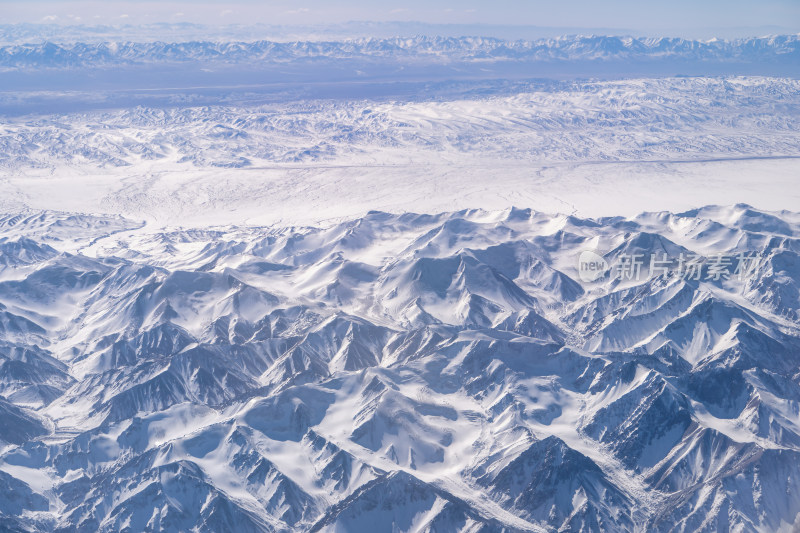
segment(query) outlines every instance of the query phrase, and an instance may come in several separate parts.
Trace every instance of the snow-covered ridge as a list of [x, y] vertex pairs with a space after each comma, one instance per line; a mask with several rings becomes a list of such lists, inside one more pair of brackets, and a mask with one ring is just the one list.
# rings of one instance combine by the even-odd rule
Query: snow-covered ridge
[[365, 38], [337, 41], [257, 42], [124, 42], [59, 44], [52, 42], [0, 46], [0, 67], [11, 68], [97, 66], [128, 64], [183, 62], [189, 61], [235, 63], [281, 62], [318, 59], [390, 59], [394, 62], [411, 61], [519, 61], [538, 62], [600, 60], [648, 61], [671, 60], [709, 62], [767, 62], [797, 65], [800, 57], [800, 36], [796, 35], [775, 36], [729, 40], [712, 39], [704, 41], [675, 38], [643, 38], [608, 36], [570, 36], [552, 39], [508, 41], [494, 38], [464, 37]]
[[[594, 219], [510, 209], [503, 211], [471, 210], [433, 215], [374, 213], [326, 227], [227, 227], [154, 231], [126, 219], [46, 212], [13, 213], [0, 218], [0, 486], [0, 526], [7, 529], [69, 532], [161, 529], [247, 531], [432, 530], [441, 531], [674, 531], [719, 530], [774, 531], [800, 524], [800, 213], [763, 211], [743, 205]], [[579, 281], [578, 256], [593, 249], [610, 261], [635, 254], [759, 255], [760, 263], [747, 277], [694, 280], [672, 274], [624, 280], [609, 275], [589, 284]]]

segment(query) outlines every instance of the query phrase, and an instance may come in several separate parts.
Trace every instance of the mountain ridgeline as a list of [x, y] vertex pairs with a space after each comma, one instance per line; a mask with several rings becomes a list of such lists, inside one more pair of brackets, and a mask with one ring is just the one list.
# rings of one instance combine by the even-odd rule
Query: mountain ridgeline
[[401, 62], [407, 60], [442, 62], [455, 61], [534, 61], [634, 60], [659, 61], [670, 59], [707, 62], [711, 61], [756, 63], [762, 61], [797, 65], [800, 54], [800, 35], [782, 35], [724, 40], [694, 40], [668, 37], [646, 38], [594, 35], [588, 36], [576, 35], [536, 40], [506, 40], [488, 37], [458, 37], [424, 36], [384, 38], [359, 38], [338, 40], [276, 41], [208, 41], [166, 42], [162, 41], [52, 42], [6, 44], [0, 47], [0, 65], [7, 68], [46, 67], [64, 68], [86, 66], [197, 61], [257, 63], [323, 59], [383, 58]]

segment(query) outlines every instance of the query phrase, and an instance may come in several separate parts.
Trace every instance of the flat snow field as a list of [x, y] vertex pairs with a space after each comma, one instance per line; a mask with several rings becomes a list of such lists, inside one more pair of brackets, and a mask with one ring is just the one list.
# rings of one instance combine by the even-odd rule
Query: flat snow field
[[796, 209], [800, 204], [800, 158], [756, 158], [706, 161], [597, 162], [534, 164], [483, 161], [472, 164], [446, 163], [381, 165], [286, 165], [237, 169], [201, 169], [179, 165], [159, 165], [109, 170], [62, 167], [53, 172], [15, 175], [0, 181], [0, 194], [4, 210], [27, 208], [89, 213], [118, 214], [147, 222], [152, 230], [164, 226], [193, 227], [234, 224], [279, 225], [312, 225], [356, 217], [372, 210], [433, 213], [470, 208], [497, 210], [513, 206], [551, 213], [575, 214], [582, 217], [631, 216], [647, 211], [681, 211], [712, 204], [725, 205], [744, 203], [766, 210]]

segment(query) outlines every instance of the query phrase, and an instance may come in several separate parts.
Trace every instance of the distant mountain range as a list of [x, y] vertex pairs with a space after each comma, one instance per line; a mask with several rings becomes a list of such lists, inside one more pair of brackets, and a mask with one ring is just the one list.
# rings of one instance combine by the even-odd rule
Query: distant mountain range
[[568, 35], [594, 35], [652, 37], [666, 36], [705, 40], [714, 38], [731, 39], [773, 35], [797, 34], [799, 28], [786, 19], [783, 25], [692, 28], [688, 25], [678, 28], [647, 32], [621, 27], [571, 27], [489, 24], [442, 24], [407, 21], [354, 21], [341, 23], [276, 25], [264, 24], [229, 24], [213, 25], [183, 22], [159, 22], [144, 24], [80, 24], [28, 23], [0, 24], [0, 44], [19, 44], [49, 41], [56, 42], [85, 42], [90, 43], [124, 41], [140, 42], [165, 40], [178, 41], [251, 41], [266, 40], [286, 42], [293, 41], [331, 41], [367, 37], [381, 38], [427, 36], [459, 37], [466, 36], [489, 37], [508, 40], [531, 40], [553, 38]]
[[0, 46], [0, 67], [9, 68], [99, 66], [127, 64], [184, 62], [188, 61], [234, 63], [252, 63], [328, 59], [390, 59], [394, 62], [415, 61], [438, 62], [461, 61], [512, 61], [541, 62], [601, 60], [650, 61], [674, 60], [708, 62], [778, 63], [797, 66], [800, 62], [800, 35], [786, 35], [743, 39], [698, 41], [674, 38], [642, 38], [607, 36], [574, 36], [529, 41], [474, 37], [459, 37], [364, 38], [333, 41], [312, 41], [278, 42], [271, 41], [235, 42], [190, 41], [186, 42], [119, 42], [58, 44], [51, 42]]

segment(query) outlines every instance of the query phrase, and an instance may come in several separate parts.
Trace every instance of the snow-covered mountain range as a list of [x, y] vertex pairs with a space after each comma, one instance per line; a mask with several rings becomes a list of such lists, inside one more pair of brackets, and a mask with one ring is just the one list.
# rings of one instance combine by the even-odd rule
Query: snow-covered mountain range
[[705, 40], [609, 36], [463, 37], [458, 25], [441, 35], [395, 32], [396, 26], [351, 23], [328, 28], [206, 27], [183, 24], [120, 26], [0, 25], [0, 531], [55, 532], [232, 531], [252, 532], [725, 531], [794, 532], [800, 524], [800, 35]]
[[[327, 227], [236, 227], [153, 231], [130, 219], [32, 211], [0, 218], [0, 485], [0, 525], [10, 531], [416, 531], [790, 531], [800, 520], [800, 213], [762, 211], [738, 205], [587, 220], [517, 209], [424, 215], [375, 213]], [[671, 270], [633, 278], [615, 276], [612, 269], [593, 282], [581, 282], [579, 256], [590, 249], [612, 265], [632, 256], [700, 256], [705, 265], [696, 279]], [[721, 256], [757, 258], [745, 276], [730, 269], [714, 278], [712, 262]]]
[[586, 35], [660, 37], [667, 35], [697, 40], [749, 38], [753, 36], [792, 35], [798, 33], [791, 20], [786, 19], [783, 24], [751, 27], [710, 27], [694, 30], [680, 28], [646, 32], [618, 27], [587, 27], [480, 24], [442, 24], [402, 21], [353, 21], [345, 23], [334, 23], [299, 25], [241, 24], [203, 24], [184, 22], [155, 22], [147, 24], [96, 24], [0, 23], [0, 44], [25, 44], [46, 42], [67, 43], [139, 42], [172, 41], [219, 41], [223, 42], [244, 41], [248, 42], [259, 41], [291, 42], [298, 41], [333, 41], [346, 39], [433, 36], [458, 38], [464, 36], [487, 36], [508, 40], [536, 40], [571, 35]]
[[757, 62], [783, 63], [796, 66], [800, 60], [800, 35], [785, 35], [731, 40], [716, 39], [703, 41], [675, 38], [645, 38], [606, 36], [572, 36], [530, 41], [522, 40], [511, 41], [485, 37], [461, 37], [419, 36], [407, 38], [364, 38], [333, 41], [304, 41], [286, 42], [264, 41], [221, 42], [217, 41], [153, 42], [54, 43], [12, 44], [0, 47], [0, 66], [7, 68], [96, 66], [145, 63], [199, 61], [260, 63], [305, 60], [356, 58], [360, 59], [377, 58], [394, 61], [423, 60], [446, 63], [450, 61], [485, 61], [514, 60], [535, 61], [624, 60], [650, 60], [679, 59], [688, 61]]
[[[0, 126], [0, 168], [8, 170], [76, 165], [109, 168], [135, 166], [140, 163], [178, 162], [201, 168], [260, 167], [278, 164], [384, 164], [429, 159], [431, 155], [447, 154], [452, 158], [475, 159], [488, 157], [518, 162], [690, 160], [739, 157], [794, 156], [800, 153], [800, 80], [753, 77], [679, 78], [581, 82], [554, 81], [466, 84], [437, 84], [424, 94], [395, 99], [310, 100], [295, 102], [244, 103], [244, 94], [213, 106], [168, 104], [117, 109], [7, 118]], [[103, 95], [86, 96], [97, 102]], [[13, 95], [5, 99], [13, 106]]]

